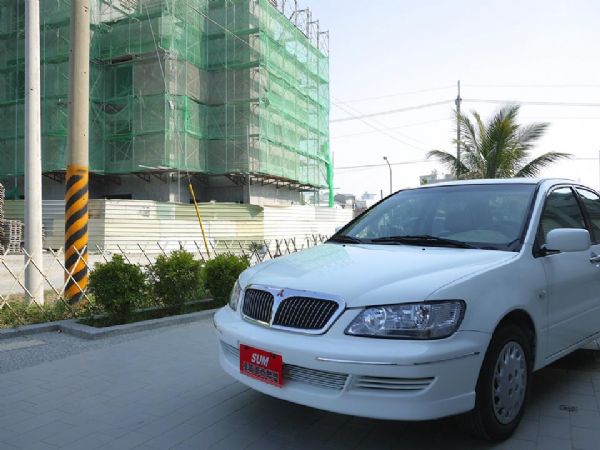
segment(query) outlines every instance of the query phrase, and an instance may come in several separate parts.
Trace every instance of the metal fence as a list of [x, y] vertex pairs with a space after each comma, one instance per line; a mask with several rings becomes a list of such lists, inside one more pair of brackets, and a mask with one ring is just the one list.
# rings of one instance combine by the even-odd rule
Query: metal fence
[[[94, 249], [90, 248], [87, 261], [83, 260], [83, 254], [78, 254], [78, 261], [84, 261], [89, 271], [93, 272], [95, 264], [109, 261], [116, 254], [121, 255], [126, 262], [144, 267], [153, 263], [158, 255], [167, 255], [174, 250], [185, 250], [193, 254], [195, 258], [203, 262], [222, 254], [233, 254], [246, 257], [252, 265], [319, 245], [328, 238], [324, 235], [310, 235], [303, 239], [289, 238], [256, 241], [234, 240], [209, 240], [207, 250], [203, 241], [171, 241], [130, 245], [115, 244], [110, 251], [98, 246]], [[23, 323], [15, 305], [31, 297], [25, 285], [25, 270], [30, 266], [42, 275], [46, 299], [61, 302], [66, 308], [71, 309], [65, 296], [65, 288], [67, 281], [72, 280], [78, 286], [77, 282], [64, 265], [64, 249], [54, 250], [49, 249], [43, 255], [43, 267], [39, 267], [23, 249], [21, 254], [9, 254], [8, 249], [0, 257], [0, 310], [12, 314], [19, 322]], [[41, 299], [34, 299], [33, 304], [40, 306]], [[89, 300], [88, 293], [84, 291], [84, 299]]]

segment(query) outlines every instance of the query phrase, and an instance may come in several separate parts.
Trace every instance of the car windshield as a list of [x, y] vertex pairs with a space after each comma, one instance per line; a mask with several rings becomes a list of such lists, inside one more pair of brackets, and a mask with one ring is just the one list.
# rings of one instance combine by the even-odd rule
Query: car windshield
[[465, 185], [443, 186], [401, 191], [375, 206], [339, 232], [331, 240], [349, 243], [357, 242], [376, 244], [400, 244], [492, 249], [499, 250], [520, 250], [520, 238], [535, 189], [535, 184], [467, 184]]

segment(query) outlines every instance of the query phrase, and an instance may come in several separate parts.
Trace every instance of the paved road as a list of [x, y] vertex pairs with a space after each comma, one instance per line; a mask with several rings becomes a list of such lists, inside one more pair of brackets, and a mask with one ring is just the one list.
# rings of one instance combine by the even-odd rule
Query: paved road
[[600, 356], [591, 351], [582, 351], [536, 374], [534, 393], [525, 419], [517, 433], [510, 441], [497, 445], [484, 444], [458, 432], [452, 420], [416, 423], [369, 420], [324, 412], [274, 399], [247, 389], [224, 374], [218, 366], [215, 337], [209, 320], [132, 335], [126, 339], [117, 339], [85, 344], [73, 337], [44, 335], [0, 341], [0, 367], [5, 371], [0, 376], [0, 449], [136, 449], [326, 449], [502, 449], [507, 450], [600, 449], [600, 418], [597, 393], [600, 389]]

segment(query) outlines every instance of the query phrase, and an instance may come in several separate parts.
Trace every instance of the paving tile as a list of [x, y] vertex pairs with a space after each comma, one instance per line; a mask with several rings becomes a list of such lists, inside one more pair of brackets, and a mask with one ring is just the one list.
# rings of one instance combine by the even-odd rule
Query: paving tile
[[[141, 433], [135, 432], [130, 432], [121, 436], [116, 439], [112, 440], [101, 446], [96, 448], [102, 449], [111, 450], [129, 450], [134, 448], [149, 441], [152, 438], [149, 436]], [[171, 448], [170, 444], [168, 447], [162, 447], [165, 448]]]
[[542, 395], [537, 402], [532, 402], [532, 406], [538, 410], [540, 416], [546, 416], [560, 418], [569, 418], [569, 410], [564, 408], [566, 406], [572, 406], [568, 396], [560, 396], [552, 395], [552, 393]]
[[541, 436], [537, 443], [537, 450], [572, 450], [572, 444], [570, 439], [562, 439], [551, 437], [545, 436]]
[[147, 439], [145, 443], [150, 446], [157, 448], [157, 449], [172, 448], [176, 446], [188, 438], [200, 432], [197, 426], [186, 423], [177, 426], [153, 438]]
[[178, 450], [189, 449], [197, 450], [210, 448], [213, 445], [234, 433], [234, 431], [230, 425], [225, 421], [223, 421], [192, 436], [186, 439], [176, 446], [174, 448]]
[[571, 436], [570, 433], [571, 426], [569, 418], [557, 418], [553, 417], [541, 416], [540, 418], [539, 435], [542, 436], [558, 438], [565, 439], [570, 439]]
[[594, 387], [591, 381], [581, 381], [570, 381], [568, 385], [568, 389], [569, 393], [576, 394], [589, 395], [593, 396], [595, 392]]
[[520, 439], [536, 441], [540, 433], [540, 417], [534, 418], [524, 418], [515, 432], [514, 435], [515, 438]]
[[536, 442], [528, 440], [516, 439], [513, 438], [501, 443], [495, 444], [484, 444], [479, 448], [494, 450], [537, 450], [536, 446]]
[[7, 430], [11, 430], [12, 426], [18, 426], [20, 423], [29, 421], [35, 419], [36, 416], [34, 412], [30, 411], [17, 410], [12, 412], [8, 411], [0, 417], [0, 425], [3, 429]]
[[[292, 447], [292, 443], [288, 440], [282, 437], [276, 436], [266, 436], [253, 442], [246, 447], [244, 447], [248, 450], [280, 450], [287, 449]], [[316, 445], [307, 444], [304, 448], [309, 449], [319, 448]]]
[[66, 430], [63, 432], [55, 434], [47, 438], [43, 439], [43, 442], [48, 444], [53, 445], [60, 447], [66, 446], [74, 442], [83, 438], [97, 431], [93, 424], [89, 425], [84, 427], [75, 427], [69, 430]]
[[1, 440], [0, 441], [0, 448], [3, 450], [21, 450], [20, 447], [18, 447], [8, 443]]
[[600, 413], [596, 411], [579, 410], [574, 412], [570, 416], [570, 421], [572, 426], [587, 428], [591, 428], [600, 430]]
[[263, 426], [257, 426], [253, 424], [249, 424], [241, 426], [236, 426], [231, 428], [231, 433], [219, 440], [210, 444], [209, 447], [211, 449], [215, 448], [224, 450], [229, 449], [233, 449], [244, 448], [269, 434], [269, 431], [273, 431], [273, 427]]
[[70, 444], [65, 446], [61, 446], [61, 450], [94, 450], [99, 448], [116, 439], [118, 436], [108, 434], [100, 433], [91, 433], [78, 440], [75, 441]]
[[579, 450], [598, 450], [600, 447], [600, 430], [596, 430], [587, 428], [572, 427], [572, 444], [574, 449]]
[[589, 410], [598, 411], [598, 404], [595, 395], [570, 394], [568, 400], [570, 405], [574, 406], [581, 410]]
[[52, 450], [59, 449], [59, 447], [57, 446], [50, 445], [42, 441], [38, 441], [38, 442], [30, 444], [28, 444], [22, 448], [25, 450]]
[[13, 437], [5, 439], [5, 442], [16, 446], [25, 448], [29, 447], [35, 443], [41, 442], [42, 440], [52, 436], [73, 429], [72, 425], [56, 420], [57, 421], [50, 422], [31, 430], [26, 431], [13, 436]]
[[6, 427], [10, 429], [19, 433], [23, 433], [27, 432], [56, 421], [62, 420], [69, 417], [63, 412], [56, 410], [52, 410], [47, 412], [36, 415], [26, 420], [23, 420], [16, 423], [12, 423]]

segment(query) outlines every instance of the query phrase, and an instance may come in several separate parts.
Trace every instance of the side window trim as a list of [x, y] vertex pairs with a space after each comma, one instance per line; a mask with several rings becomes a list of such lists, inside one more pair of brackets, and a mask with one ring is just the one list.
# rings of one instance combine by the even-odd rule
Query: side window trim
[[567, 184], [558, 184], [552, 186], [545, 195], [540, 215], [538, 221], [536, 231], [536, 235], [532, 251], [535, 258], [546, 256], [543, 250], [544, 243], [539, 239], [543, 237], [542, 222], [548, 201], [548, 199], [556, 190], [564, 188], [569, 188], [574, 196], [578, 205], [581, 214], [583, 218], [587, 230], [591, 234], [589, 223], [584, 208], [582, 208], [582, 203], [577, 192], [575, 185]]

